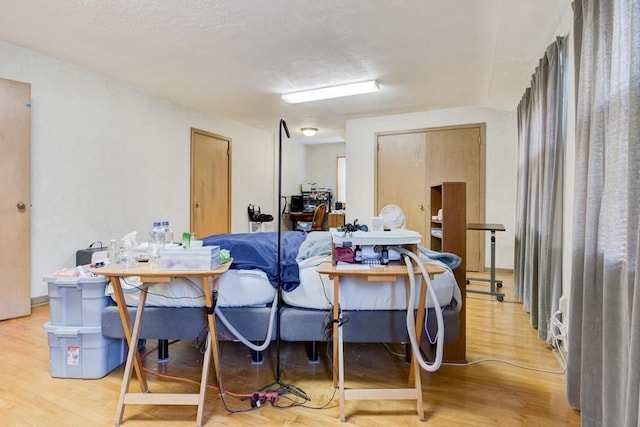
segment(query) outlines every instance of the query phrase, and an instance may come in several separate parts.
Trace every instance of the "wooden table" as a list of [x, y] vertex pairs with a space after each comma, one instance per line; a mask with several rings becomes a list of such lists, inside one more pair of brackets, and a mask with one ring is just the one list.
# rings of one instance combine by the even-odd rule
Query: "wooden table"
[[[335, 265], [331, 261], [319, 265], [316, 269], [318, 273], [330, 275], [334, 282], [333, 319], [333, 345], [334, 373], [333, 377], [334, 387], [338, 385], [340, 402], [340, 421], [345, 422], [345, 400], [416, 400], [418, 417], [423, 422], [424, 414], [420, 373], [420, 368], [417, 362], [416, 353], [412, 351], [412, 357], [409, 384], [414, 383], [414, 387], [393, 389], [353, 389], [345, 390], [344, 383], [344, 356], [342, 328], [339, 306], [340, 280], [341, 276], [357, 276], [364, 277], [373, 284], [381, 282], [395, 282], [397, 278], [402, 277], [405, 281], [405, 285], [409, 287], [407, 266], [403, 264], [390, 264], [386, 266], [373, 266], [368, 269], [361, 269], [362, 264], [357, 264], [351, 269]], [[420, 291], [418, 314], [416, 320], [416, 337], [419, 344], [425, 313], [425, 306], [427, 286], [422, 286]], [[445, 272], [443, 268], [433, 265], [425, 264], [427, 272], [432, 278], [434, 274]], [[419, 266], [414, 266], [414, 274], [421, 275]]]
[[[215, 302], [214, 294], [217, 293], [217, 279], [230, 268], [230, 261], [215, 269], [194, 271], [186, 270], [174, 270], [152, 269], [146, 264], [138, 267], [126, 268], [121, 265], [110, 265], [92, 270], [93, 273], [104, 276], [110, 279], [113, 289], [124, 331], [129, 347], [120, 395], [117, 407], [115, 426], [121, 425], [125, 404], [187, 405], [198, 405], [196, 424], [201, 427], [211, 356], [213, 354], [216, 383], [219, 384], [219, 355], [214, 314]], [[207, 312], [209, 332], [204, 356], [200, 388], [200, 392], [191, 394], [171, 393], [150, 393], [146, 380], [137, 346], [142, 323], [148, 287], [160, 282], [170, 282], [173, 277], [201, 277]], [[121, 285], [121, 277], [139, 276], [143, 285], [141, 289], [136, 315], [132, 325]], [[141, 389], [141, 393], [130, 393], [129, 389], [133, 370], [135, 370]]]
[[291, 212], [287, 214], [292, 224], [292, 230], [296, 230], [296, 226], [299, 221], [308, 222], [312, 221], [313, 220], [314, 212]]
[[466, 292], [490, 295], [495, 296], [500, 303], [504, 300], [504, 293], [496, 291], [496, 288], [501, 288], [504, 283], [500, 280], [496, 280], [495, 275], [495, 231], [505, 231], [505, 226], [502, 224], [471, 223], [467, 225], [467, 230], [490, 231], [491, 235], [491, 258], [490, 277], [489, 279], [481, 278], [467, 278], [466, 283], [468, 284], [472, 281], [478, 281], [489, 282], [491, 290], [487, 291], [471, 289], [466, 288]]

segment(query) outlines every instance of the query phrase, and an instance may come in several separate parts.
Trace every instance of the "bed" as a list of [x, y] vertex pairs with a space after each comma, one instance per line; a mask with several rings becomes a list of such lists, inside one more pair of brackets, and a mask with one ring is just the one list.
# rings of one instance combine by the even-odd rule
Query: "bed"
[[[236, 341], [238, 334], [251, 343], [260, 343], [276, 338], [276, 329], [273, 325], [275, 297], [281, 294], [280, 335], [282, 340], [307, 343], [309, 361], [318, 361], [318, 343], [332, 339], [326, 331], [333, 294], [333, 285], [329, 277], [316, 273], [315, 267], [331, 257], [331, 236], [329, 232], [319, 231], [308, 233], [292, 231], [282, 233], [282, 293], [277, 293], [277, 233], [248, 233], [215, 235], [203, 239], [205, 245], [217, 245], [228, 250], [234, 260], [230, 270], [220, 278], [217, 308], [217, 320], [219, 339]], [[405, 323], [406, 307], [405, 286], [385, 282], [373, 288], [353, 280], [343, 280], [341, 290], [341, 306], [344, 317], [350, 320], [344, 336], [346, 342], [408, 342]], [[187, 278], [174, 280], [169, 284], [154, 285], [149, 292], [140, 338], [169, 340], [178, 339], [192, 339], [198, 336], [206, 326], [202, 292], [197, 284]], [[456, 267], [456, 257], [449, 254], [437, 254], [420, 247], [421, 259], [445, 267], [445, 272], [434, 277], [432, 284], [442, 307], [445, 324], [445, 342], [456, 341], [458, 332], [458, 315], [462, 299], [450, 267]], [[124, 336], [116, 307], [107, 307], [103, 313], [103, 335], [112, 338], [120, 338]], [[437, 329], [432, 301], [428, 299], [427, 333], [423, 334], [423, 342], [428, 346]], [[136, 278], [127, 278], [123, 284], [127, 305], [135, 306], [138, 294]], [[261, 363], [263, 359], [260, 351], [252, 351], [252, 363]], [[135, 307], [129, 307], [131, 316], [135, 313]]]

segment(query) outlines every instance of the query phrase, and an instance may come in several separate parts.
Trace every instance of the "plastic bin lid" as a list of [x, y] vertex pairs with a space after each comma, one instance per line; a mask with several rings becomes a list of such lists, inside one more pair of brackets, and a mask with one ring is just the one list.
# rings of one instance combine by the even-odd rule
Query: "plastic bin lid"
[[77, 338], [80, 334], [87, 334], [102, 333], [102, 326], [59, 326], [51, 325], [51, 322], [46, 322], [43, 326], [44, 330], [49, 333], [53, 333], [58, 336], [75, 337]]

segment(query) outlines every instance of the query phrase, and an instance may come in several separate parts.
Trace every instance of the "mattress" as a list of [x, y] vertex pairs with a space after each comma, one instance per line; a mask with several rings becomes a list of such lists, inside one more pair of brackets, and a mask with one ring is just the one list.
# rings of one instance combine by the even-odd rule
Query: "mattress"
[[[222, 307], [231, 307], [264, 306], [271, 303], [274, 299], [276, 291], [267, 278], [266, 274], [259, 270], [229, 270], [218, 279], [218, 305]], [[204, 295], [202, 290], [200, 278], [174, 278], [170, 283], [158, 283], [150, 286], [147, 296], [146, 306], [171, 307], [201, 307], [205, 305]], [[126, 277], [121, 282], [127, 306], [137, 306], [139, 299], [139, 288], [141, 284], [139, 277]], [[109, 284], [106, 289], [106, 293], [114, 299], [112, 286]]]
[[[300, 276], [300, 285], [291, 291], [282, 293], [282, 301], [289, 306], [322, 310], [330, 309], [333, 301], [333, 282], [328, 276], [317, 273], [316, 268], [321, 262], [331, 261], [331, 232], [313, 232], [308, 234], [300, 246], [296, 260]], [[341, 282], [340, 302], [342, 310], [406, 310], [407, 291], [403, 278], [393, 282], [369, 282], [363, 277], [342, 277]], [[270, 304], [274, 299], [276, 291], [265, 272], [256, 269], [242, 270], [230, 270], [219, 278], [218, 305], [222, 307], [239, 307], [264, 306]], [[204, 298], [200, 284], [200, 279], [182, 278], [175, 278], [171, 282], [155, 284], [149, 288], [146, 306], [175, 307], [195, 307], [204, 305]], [[421, 253], [422, 260], [444, 267], [445, 272], [434, 276], [431, 282], [440, 306], [446, 306], [455, 300], [460, 307], [462, 301], [453, 273], [444, 263], [430, 259]], [[127, 305], [134, 306], [138, 304], [140, 280], [136, 277], [128, 277], [122, 283]], [[427, 293], [427, 307], [435, 306], [435, 301]], [[419, 290], [423, 280], [418, 275], [416, 279]], [[111, 287], [107, 286], [107, 293], [113, 297]]]
[[[406, 310], [407, 296], [407, 288], [403, 279], [399, 279], [395, 282], [370, 282], [362, 277], [345, 276], [341, 278], [340, 305], [343, 310]], [[330, 309], [333, 302], [333, 281], [326, 275], [321, 275], [315, 271], [315, 267], [325, 261], [330, 261], [330, 257], [315, 257], [299, 262], [301, 285], [292, 291], [282, 293], [283, 302], [294, 307], [318, 309], [323, 310]], [[440, 306], [449, 305], [454, 299], [461, 303], [458, 287], [452, 272], [443, 264], [422, 258], [427, 262], [442, 266], [446, 271], [433, 277], [431, 282]], [[419, 292], [422, 284], [422, 277], [416, 276], [417, 292]], [[434, 307], [435, 301], [427, 295], [427, 307]], [[419, 301], [416, 297], [416, 309]]]

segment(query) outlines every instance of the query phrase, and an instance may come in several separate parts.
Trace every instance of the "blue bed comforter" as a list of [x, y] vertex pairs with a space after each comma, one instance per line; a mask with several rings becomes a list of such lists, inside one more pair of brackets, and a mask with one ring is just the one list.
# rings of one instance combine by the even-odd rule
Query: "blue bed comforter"
[[[246, 233], [213, 235], [202, 239], [205, 246], [217, 245], [222, 249], [228, 249], [233, 260], [230, 269], [258, 269], [264, 271], [273, 287], [277, 287], [277, 260], [278, 232], [267, 232], [265, 233]], [[282, 289], [288, 292], [294, 290], [300, 283], [298, 264], [296, 258], [300, 246], [306, 238], [306, 233], [294, 231], [281, 232], [281, 279]]]

